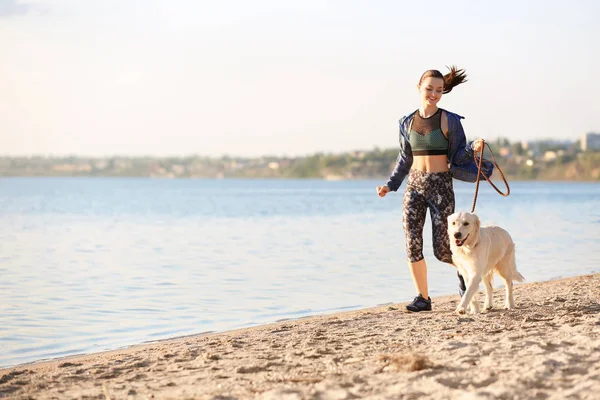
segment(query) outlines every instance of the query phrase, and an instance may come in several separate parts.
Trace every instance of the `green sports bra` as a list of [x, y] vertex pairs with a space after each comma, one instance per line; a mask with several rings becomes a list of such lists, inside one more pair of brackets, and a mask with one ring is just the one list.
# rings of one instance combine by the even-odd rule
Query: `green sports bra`
[[438, 108], [437, 113], [427, 118], [420, 117], [418, 109], [414, 114], [409, 134], [409, 140], [412, 150], [413, 156], [432, 155], [448, 155], [449, 144], [448, 140], [444, 135], [441, 128], [441, 120], [442, 110]]

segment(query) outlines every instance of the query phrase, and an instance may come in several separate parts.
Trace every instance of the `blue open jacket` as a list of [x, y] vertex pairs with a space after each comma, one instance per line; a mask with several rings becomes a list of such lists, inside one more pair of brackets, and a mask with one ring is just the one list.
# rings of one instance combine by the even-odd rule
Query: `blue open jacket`
[[[475, 182], [477, 177], [478, 167], [474, 160], [473, 153], [471, 147], [472, 141], [467, 145], [464, 131], [460, 120], [465, 118], [457, 114], [444, 110], [446, 112], [448, 121], [448, 136], [449, 144], [448, 161], [450, 165], [450, 171], [454, 179], [470, 182]], [[400, 119], [399, 124], [400, 132], [399, 136], [400, 150], [394, 170], [386, 184], [391, 191], [397, 191], [410, 170], [413, 162], [413, 158], [411, 146], [409, 140], [409, 129], [414, 113], [414, 112]], [[482, 163], [482, 172], [489, 177], [493, 171], [494, 164], [484, 159]]]

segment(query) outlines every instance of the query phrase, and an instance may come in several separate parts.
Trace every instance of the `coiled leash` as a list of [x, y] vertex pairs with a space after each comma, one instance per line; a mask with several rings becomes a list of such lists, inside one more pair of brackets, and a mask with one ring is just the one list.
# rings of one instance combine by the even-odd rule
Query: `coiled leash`
[[[476, 180], [476, 185], [474, 197], [471, 212], [472, 213], [474, 212], [476, 204], [478, 194], [480, 178], [482, 176], [489, 182], [491, 186], [495, 189], [497, 193], [505, 197], [509, 196], [510, 192], [510, 188], [506, 179], [503, 173], [499, 167], [496, 161], [495, 156], [490, 146], [482, 139], [482, 144], [480, 152], [474, 152], [474, 159], [478, 166], [478, 172]], [[485, 146], [487, 146], [492, 156], [493, 163], [497, 169], [501, 176], [507, 189], [506, 193], [501, 192], [495, 184], [483, 173], [481, 169], [483, 158], [483, 154], [485, 150]], [[482, 154], [478, 157], [477, 155], [478, 153]]]

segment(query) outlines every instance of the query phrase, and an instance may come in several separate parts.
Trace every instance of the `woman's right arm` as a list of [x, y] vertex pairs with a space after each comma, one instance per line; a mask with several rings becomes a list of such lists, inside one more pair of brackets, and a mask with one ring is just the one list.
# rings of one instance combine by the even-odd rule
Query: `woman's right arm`
[[396, 162], [395, 167], [386, 184], [390, 191], [397, 191], [401, 185], [401, 184], [412, 167], [413, 159], [412, 150], [409, 142], [404, 132], [406, 131], [406, 124], [410, 122], [405, 117], [400, 120], [399, 127], [400, 131], [399, 134], [399, 140], [400, 150]]

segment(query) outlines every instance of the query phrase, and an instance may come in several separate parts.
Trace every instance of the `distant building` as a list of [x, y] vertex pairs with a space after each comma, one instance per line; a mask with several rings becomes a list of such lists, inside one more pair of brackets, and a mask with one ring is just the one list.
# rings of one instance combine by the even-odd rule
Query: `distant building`
[[510, 148], [506, 147], [501, 147], [499, 150], [499, 155], [503, 157], [507, 157], [511, 155], [511, 153]]
[[521, 141], [521, 146], [525, 153], [531, 157], [536, 157], [540, 156], [544, 157], [546, 151], [553, 151], [557, 152], [561, 150], [565, 151], [573, 147], [573, 141], [565, 139], [561, 140], [553, 139], [542, 139], [534, 141]]
[[600, 150], [600, 134], [596, 133], [591, 133], [591, 132], [582, 136], [581, 141], [581, 147], [582, 151], [593, 150]]
[[98, 160], [93, 163], [94, 168], [99, 170], [103, 170], [107, 168], [108, 166], [108, 161], [104, 160]]
[[175, 164], [171, 166], [171, 171], [176, 175], [180, 175], [184, 174], [186, 169], [184, 165], [176, 164]]

